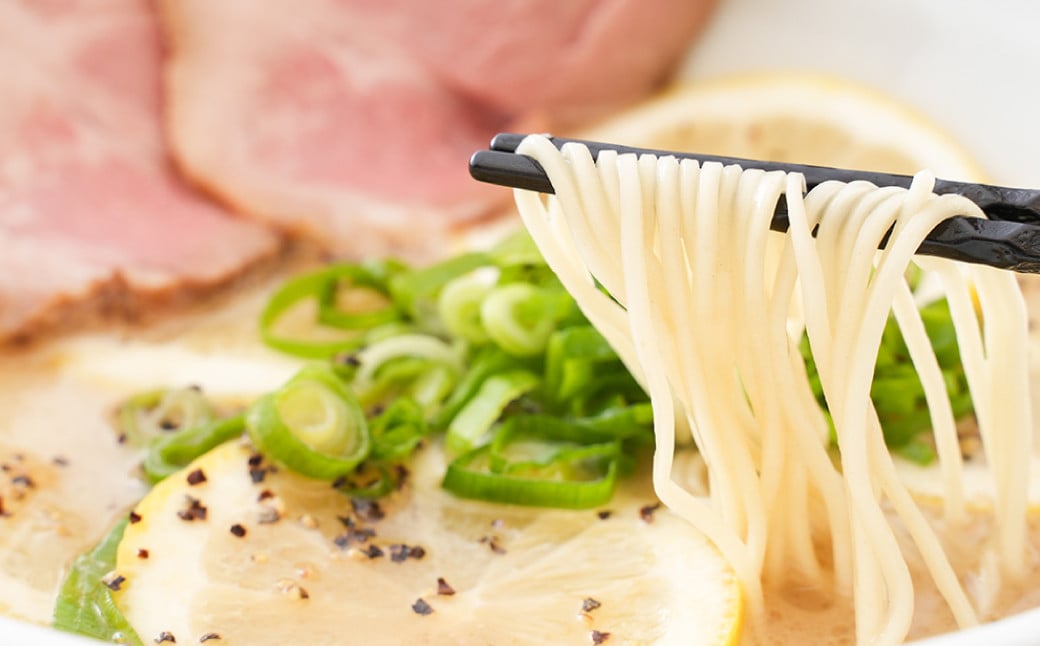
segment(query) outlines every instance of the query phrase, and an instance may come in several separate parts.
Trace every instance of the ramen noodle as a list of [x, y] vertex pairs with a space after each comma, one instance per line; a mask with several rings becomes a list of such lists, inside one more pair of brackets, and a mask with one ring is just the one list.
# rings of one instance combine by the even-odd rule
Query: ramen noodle
[[[816, 587], [853, 598], [858, 643], [898, 643], [908, 635], [913, 617], [915, 583], [893, 523], [910, 536], [932, 581], [960, 628], [978, 623], [982, 613], [956, 572], [941, 537], [898, 477], [869, 393], [882, 332], [891, 314], [897, 321], [925, 393], [944, 489], [944, 520], [950, 528], [966, 521], [963, 463], [949, 395], [906, 276], [911, 265], [934, 273], [949, 304], [994, 496], [994, 531], [987, 544], [991, 574], [1009, 583], [1027, 572], [1026, 488], [1032, 444], [1025, 304], [1012, 273], [914, 254], [923, 239], [939, 222], [957, 215], [985, 217], [978, 207], [962, 196], [933, 194], [934, 177], [920, 172], [909, 189], [830, 181], [805, 194], [803, 176], [648, 155], [601, 153], [596, 161], [584, 146], [569, 143], [559, 150], [545, 137], [531, 135], [516, 151], [538, 160], [554, 184], [554, 197], [518, 190], [515, 199], [526, 226], [552, 269], [651, 396], [655, 424], [654, 488], [664, 503], [707, 535], [731, 563], [741, 582], [753, 629], [761, 633], [765, 621], [763, 585]], [[676, 431], [687, 427], [706, 467], [710, 496], [698, 496], [672, 476]], [[827, 417], [815, 399], [798, 345], [807, 335], [833, 423], [837, 452], [832, 448]], [[779, 199], [785, 199], [790, 222], [786, 234], [768, 230]]]

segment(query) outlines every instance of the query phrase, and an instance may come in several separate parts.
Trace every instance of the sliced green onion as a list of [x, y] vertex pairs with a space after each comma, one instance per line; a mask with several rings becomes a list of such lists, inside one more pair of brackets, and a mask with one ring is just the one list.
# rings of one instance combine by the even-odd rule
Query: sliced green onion
[[303, 358], [324, 358], [360, 347], [365, 340], [362, 334], [353, 334], [330, 340], [285, 337], [274, 331], [278, 323], [288, 311], [307, 300], [315, 300], [318, 308], [317, 320], [328, 327], [349, 330], [372, 327], [400, 320], [401, 314], [392, 301], [375, 311], [355, 312], [344, 312], [337, 307], [337, 296], [344, 282], [371, 289], [390, 299], [389, 284], [393, 278], [406, 272], [403, 265], [389, 261], [382, 263], [336, 265], [300, 276], [287, 282], [271, 296], [260, 317], [260, 332], [265, 343], [272, 348]]
[[53, 627], [63, 631], [91, 637], [105, 641], [138, 646], [143, 646], [143, 642], [113, 600], [111, 592], [103, 579], [114, 570], [118, 547], [128, 521], [124, 520], [119, 523], [90, 551], [76, 558], [58, 593], [53, 618]]
[[601, 435], [623, 439], [644, 437], [648, 439], [653, 435], [646, 432], [652, 429], [653, 417], [652, 405], [647, 401], [625, 406], [618, 406], [607, 409], [593, 416], [574, 419], [572, 423]]
[[[492, 446], [480, 447], [458, 458], [449, 465], [442, 484], [444, 488], [461, 497], [501, 503], [546, 507], [574, 509], [592, 508], [608, 502], [613, 494], [618, 468], [616, 443], [554, 453], [548, 464], [518, 463], [498, 474], [492, 470], [490, 456]], [[566, 479], [580, 473], [583, 479]]]
[[489, 338], [481, 320], [481, 305], [491, 288], [487, 281], [476, 275], [466, 275], [455, 279], [445, 285], [438, 300], [438, 312], [445, 326], [450, 333], [475, 345], [486, 343]]
[[519, 415], [505, 419], [493, 435], [489, 457], [492, 470], [496, 472], [508, 471], [518, 465], [536, 465], [545, 466], [554, 461], [557, 454], [574, 449], [592, 446], [608, 446], [616, 453], [617, 443], [615, 438], [554, 416], [544, 415]]
[[187, 466], [195, 459], [210, 450], [241, 435], [245, 429], [245, 421], [244, 414], [214, 421], [158, 438], [149, 447], [142, 465], [143, 471], [150, 482], [154, 484], [162, 480]]
[[118, 426], [128, 442], [135, 447], [146, 447], [155, 439], [180, 430], [208, 423], [215, 415], [208, 400], [197, 387], [187, 387], [174, 389], [163, 389], [144, 392], [133, 396], [124, 402], [117, 411]]
[[534, 370], [535, 367], [530, 360], [522, 359], [505, 353], [496, 346], [488, 346], [479, 350], [472, 358], [466, 372], [458, 382], [435, 419], [434, 426], [440, 429], [446, 428], [451, 421], [477, 394], [483, 383], [494, 374], [520, 369]]
[[371, 457], [376, 460], [395, 461], [403, 459], [410, 455], [426, 435], [428, 430], [424, 417], [422, 408], [416, 401], [406, 398], [401, 398], [396, 400], [382, 413], [370, 421], [372, 444]]
[[435, 319], [436, 298], [442, 288], [451, 281], [476, 269], [491, 264], [491, 260], [486, 253], [468, 253], [454, 257], [425, 269], [396, 275], [390, 280], [389, 287], [395, 301], [401, 309], [418, 322], [427, 322]]
[[285, 283], [270, 299], [261, 314], [259, 323], [261, 337], [268, 346], [285, 353], [304, 358], [328, 358], [338, 353], [355, 349], [363, 343], [361, 335], [356, 334], [332, 340], [317, 340], [282, 336], [275, 332], [275, 327], [285, 313], [302, 302], [311, 299], [319, 299], [329, 288], [330, 282], [335, 280], [334, 272], [326, 269], [295, 278]]
[[[362, 463], [353, 459], [329, 469], [303, 448], [323, 458], [340, 457], [345, 448], [330, 440], [339, 405], [294, 382], [257, 402], [247, 415], [247, 430], [262, 451], [264, 429], [276, 430], [273, 460], [285, 463], [303, 454], [302, 464], [290, 467], [318, 478], [337, 472], [351, 491], [386, 492], [391, 479], [389, 466], [411, 454], [430, 430], [445, 431], [447, 451], [460, 456], [499, 437], [497, 428], [521, 428], [546, 411], [556, 415], [536, 423], [574, 438], [508, 440], [511, 458], [489, 447], [486, 460], [493, 458], [500, 475], [529, 480], [601, 480], [608, 465], [613, 478], [626, 463], [616, 447], [648, 438], [649, 403], [612, 349], [592, 327], [523, 231], [485, 253], [467, 253], [415, 272], [398, 265], [344, 265], [297, 279], [275, 295], [260, 322], [271, 344], [308, 357], [337, 357], [328, 370], [331, 377], [356, 394], [357, 404], [371, 416], [366, 425], [371, 445], [357, 474], [345, 469]], [[357, 335], [330, 342], [276, 337], [270, 330], [283, 313], [307, 298], [317, 302], [319, 322], [328, 327], [355, 329]], [[343, 303], [350, 290], [367, 290], [389, 301], [371, 309]], [[516, 457], [524, 446], [533, 451], [524, 461]]]
[[[322, 324], [343, 329], [366, 329], [400, 320], [402, 316], [391, 299], [388, 289], [389, 280], [394, 276], [404, 272], [406, 268], [403, 264], [392, 261], [339, 266], [329, 279], [319, 295], [319, 305], [318, 320]], [[364, 290], [371, 292], [381, 300], [380, 307], [376, 308], [365, 307], [359, 310], [343, 309], [339, 307], [344, 290], [348, 292]]]
[[451, 393], [458, 380], [458, 372], [448, 367], [441, 365], [434, 365], [414, 380], [408, 389], [408, 393], [414, 401], [420, 405], [426, 415], [431, 416], [439, 409], [443, 402]]
[[545, 267], [546, 263], [529, 233], [525, 229], [521, 229], [506, 237], [497, 243], [489, 253], [495, 264], [501, 268], [511, 266], [519, 266], [524, 265]]
[[538, 386], [539, 380], [537, 376], [527, 370], [515, 370], [491, 376], [482, 383], [474, 397], [466, 404], [449, 424], [446, 437], [446, 446], [449, 452], [456, 455], [469, 451], [482, 442], [493, 424], [497, 421], [508, 404]]
[[[546, 263], [526, 230], [522, 230], [504, 239], [489, 252], [499, 271], [499, 285], [521, 282], [541, 287], [553, 287], [563, 289], [556, 276]], [[575, 304], [573, 311], [579, 312]]]
[[125, 400], [119, 407], [116, 413], [117, 427], [122, 437], [132, 446], [141, 447], [146, 446], [157, 434], [150, 427], [147, 431], [142, 425], [142, 418], [158, 406], [166, 391], [162, 389], [139, 393]]
[[426, 359], [405, 356], [391, 359], [385, 362], [379, 369], [373, 378], [362, 386], [355, 377], [353, 386], [364, 409], [368, 410], [384, 406], [390, 401], [407, 393], [415, 382], [432, 369], [436, 364]]
[[481, 305], [481, 322], [491, 340], [508, 353], [518, 356], [530, 356], [544, 352], [549, 339], [559, 319], [574, 301], [561, 290], [539, 288], [527, 283], [512, 283], [491, 289]]
[[602, 364], [619, 360], [615, 351], [593, 326], [577, 326], [556, 331], [550, 337], [546, 350], [546, 392], [555, 402], [563, 402], [572, 398], [586, 387], [597, 374], [602, 374]]
[[358, 388], [363, 391], [371, 386], [375, 380], [376, 372], [388, 361], [401, 357], [414, 357], [437, 362], [452, 368], [458, 373], [462, 373], [462, 360], [458, 349], [431, 335], [419, 334], [404, 334], [389, 337], [358, 352], [355, 357], [360, 366], [354, 378]]
[[648, 397], [619, 360], [615, 363], [601, 364], [594, 378], [577, 390], [569, 402], [561, 402], [569, 415], [577, 417], [595, 416], [610, 410], [638, 403], [648, 403]]
[[246, 414], [246, 427], [253, 441], [261, 451], [273, 460], [294, 471], [315, 479], [332, 480], [350, 472], [369, 454], [370, 438], [364, 414], [356, 397], [328, 365], [314, 364], [304, 368], [280, 390], [257, 400]]

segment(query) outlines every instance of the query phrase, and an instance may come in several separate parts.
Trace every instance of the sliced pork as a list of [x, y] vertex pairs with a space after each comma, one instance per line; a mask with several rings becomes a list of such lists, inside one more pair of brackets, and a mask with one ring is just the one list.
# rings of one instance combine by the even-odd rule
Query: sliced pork
[[715, 0], [537, 0], [452, 0], [448, 2], [424, 2], [413, 0], [343, 0], [347, 5], [364, 5], [368, 12], [381, 18], [381, 26], [393, 41], [450, 87], [510, 115], [536, 110], [549, 113], [556, 120], [586, 119], [642, 97], [665, 81], [707, 18]]
[[279, 250], [279, 238], [258, 224], [234, 218], [180, 181], [169, 166], [160, 128], [160, 37], [154, 12], [146, 0], [25, 0], [0, 3], [0, 60], [5, 61], [0, 79], [0, 262], [0, 344], [20, 340], [86, 312], [123, 317], [140, 315], [144, 309], [218, 286]]
[[170, 134], [173, 148], [186, 174], [241, 210], [277, 222], [327, 242], [335, 251], [357, 254], [437, 252], [443, 248], [446, 225], [478, 216], [503, 197], [502, 192], [474, 182], [467, 177], [465, 161], [506, 119], [450, 92], [378, 32], [378, 23], [364, 13], [328, 0], [221, 0], [173, 0], [162, 5], [173, 52], [167, 70]]
[[508, 199], [508, 192], [472, 182], [465, 168], [470, 153], [486, 145], [490, 135], [523, 121], [528, 129], [551, 124], [532, 115], [571, 114], [635, 99], [662, 80], [701, 23], [710, 0], [678, 0], [554, 2], [550, 0], [416, 2], [412, 0], [163, 0], [160, 5], [173, 51], [166, 75], [171, 145], [185, 173], [240, 210], [321, 239], [334, 251], [366, 255], [390, 252], [438, 253], [447, 230], [488, 212]]

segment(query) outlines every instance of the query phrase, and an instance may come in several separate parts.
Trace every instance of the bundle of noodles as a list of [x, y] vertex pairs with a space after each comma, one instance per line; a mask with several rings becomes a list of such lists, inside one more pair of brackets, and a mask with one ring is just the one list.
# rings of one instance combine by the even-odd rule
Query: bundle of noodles
[[[949, 396], [905, 275], [911, 263], [938, 273], [949, 303], [995, 494], [994, 572], [1007, 582], [1026, 571], [1026, 487], [1032, 443], [1027, 381], [1025, 305], [1011, 273], [912, 255], [936, 223], [955, 215], [983, 216], [978, 207], [962, 197], [933, 195], [933, 176], [919, 173], [910, 189], [878, 188], [866, 182], [823, 184], [804, 196], [804, 177], [664, 157], [603, 154], [595, 162], [583, 146], [569, 145], [559, 152], [546, 138], [531, 136], [517, 150], [540, 161], [555, 186], [555, 198], [518, 190], [516, 200], [525, 223], [547, 260], [592, 322], [611, 342], [650, 395], [655, 417], [654, 487], [662, 501], [708, 535], [735, 567], [757, 630], [764, 624], [763, 585], [800, 585], [854, 598], [858, 643], [897, 643], [909, 633], [914, 605], [914, 584], [893, 523], [912, 538], [933, 581], [960, 627], [976, 623], [979, 616], [937, 533], [897, 477], [869, 392], [883, 328], [894, 313], [925, 391], [944, 482], [947, 523], [954, 527], [965, 518], [962, 463]], [[710, 498], [696, 497], [671, 477], [677, 420], [688, 427], [707, 467]], [[804, 332], [808, 337], [833, 421], [840, 461], [830, 447], [828, 421], [813, 396], [798, 344]], [[779, 197], [785, 196], [791, 224], [786, 235], [768, 231]], [[885, 250], [877, 250], [891, 228]], [[980, 298], [975, 310], [972, 286]]]

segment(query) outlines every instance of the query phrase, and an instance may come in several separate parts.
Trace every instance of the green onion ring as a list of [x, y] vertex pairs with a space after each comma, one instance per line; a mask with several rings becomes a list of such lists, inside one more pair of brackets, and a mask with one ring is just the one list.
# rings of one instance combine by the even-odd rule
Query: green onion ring
[[257, 448], [271, 459], [296, 472], [315, 479], [331, 480], [352, 472], [367, 456], [370, 449], [369, 431], [364, 414], [353, 392], [336, 376], [331, 367], [325, 364], [314, 364], [304, 368], [281, 389], [256, 401], [246, 413], [246, 428]]

